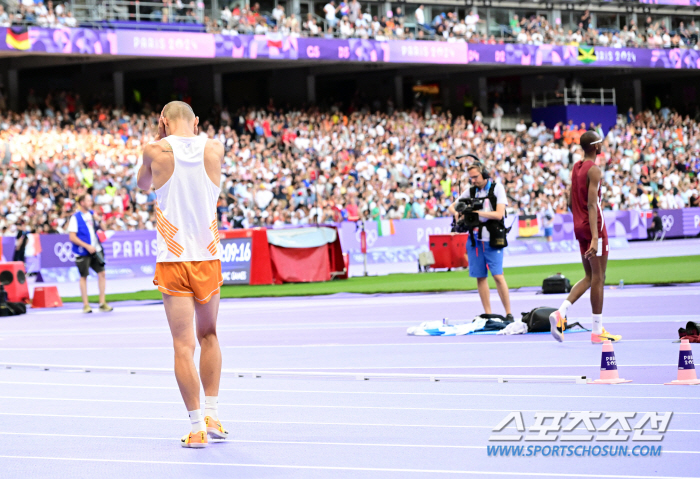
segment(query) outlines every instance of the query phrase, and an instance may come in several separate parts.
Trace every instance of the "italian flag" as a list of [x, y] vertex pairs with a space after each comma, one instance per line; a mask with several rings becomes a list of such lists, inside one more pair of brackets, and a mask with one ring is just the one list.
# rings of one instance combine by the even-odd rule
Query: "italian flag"
[[383, 236], [387, 236], [395, 234], [395, 230], [393, 220], [383, 220], [379, 219], [381, 220], [377, 220], [377, 226], [378, 236], [382, 237]]

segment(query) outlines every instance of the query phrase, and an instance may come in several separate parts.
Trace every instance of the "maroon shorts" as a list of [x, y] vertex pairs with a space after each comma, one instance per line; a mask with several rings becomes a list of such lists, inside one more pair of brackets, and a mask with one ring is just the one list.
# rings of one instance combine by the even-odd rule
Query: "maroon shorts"
[[[598, 248], [596, 256], [607, 256], [609, 252], [608, 237], [598, 238]], [[589, 248], [591, 243], [590, 240], [584, 240], [579, 240], [580, 250], [583, 256]]]

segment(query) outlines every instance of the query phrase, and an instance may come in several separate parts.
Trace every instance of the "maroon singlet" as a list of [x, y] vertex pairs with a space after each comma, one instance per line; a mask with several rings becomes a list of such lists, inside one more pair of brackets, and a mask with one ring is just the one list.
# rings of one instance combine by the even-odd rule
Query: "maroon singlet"
[[[574, 164], [572, 173], [571, 200], [571, 205], [574, 222], [574, 231], [577, 239], [590, 241], [592, 237], [590, 226], [588, 208], [588, 191], [589, 187], [588, 176], [588, 172], [595, 162], [591, 161], [579, 161]], [[600, 186], [599, 184], [597, 210], [597, 214], [598, 238], [600, 239], [608, 237], [602, 213], [602, 209], [600, 205]]]

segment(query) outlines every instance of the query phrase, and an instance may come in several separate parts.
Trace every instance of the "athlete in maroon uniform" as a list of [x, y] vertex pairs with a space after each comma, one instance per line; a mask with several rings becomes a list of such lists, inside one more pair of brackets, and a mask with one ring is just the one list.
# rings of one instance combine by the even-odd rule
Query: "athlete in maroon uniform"
[[606, 340], [621, 341], [621, 336], [609, 334], [603, 327], [602, 314], [605, 274], [608, 256], [608, 237], [600, 202], [601, 171], [595, 164], [596, 156], [600, 153], [602, 140], [596, 132], [588, 131], [580, 137], [580, 143], [585, 155], [583, 160], [574, 164], [572, 172], [570, 200], [574, 221], [574, 232], [580, 246], [585, 277], [575, 284], [567, 298], [559, 309], [550, 315], [551, 333], [556, 340], [561, 342], [566, 328], [566, 316], [568, 308], [575, 302], [590, 288], [591, 292], [592, 320], [593, 325], [591, 337], [592, 343], [597, 344]]
[[[597, 175], [599, 184], [601, 174], [599, 169], [593, 161], [585, 159], [574, 164], [571, 179], [571, 208], [574, 220], [574, 229], [575, 237], [579, 241], [581, 254], [586, 257], [607, 255], [609, 250], [608, 245], [608, 237], [600, 202], [600, 187], [598, 186], [595, 192], [595, 198], [590, 196], [590, 175]], [[589, 253], [594, 234], [598, 241], [596, 247]], [[596, 229], [591, 229], [591, 214], [595, 214]]]

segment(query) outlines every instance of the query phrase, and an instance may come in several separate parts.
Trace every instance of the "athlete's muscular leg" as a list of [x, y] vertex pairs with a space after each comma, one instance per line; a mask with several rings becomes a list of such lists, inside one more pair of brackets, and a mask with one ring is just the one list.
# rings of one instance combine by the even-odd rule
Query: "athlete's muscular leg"
[[206, 396], [218, 396], [221, 372], [222, 362], [221, 352], [216, 331], [216, 326], [220, 299], [220, 295], [218, 294], [213, 296], [206, 304], [195, 303], [197, 337], [201, 348], [200, 361], [200, 375]]
[[194, 307], [194, 299], [190, 297], [179, 297], [163, 294], [163, 301], [173, 339], [174, 353], [174, 366], [176, 379], [188, 411], [200, 410], [200, 383], [193, 358], [196, 345], [193, 325]]
[[591, 292], [591, 305], [593, 314], [602, 314], [604, 294], [604, 289], [605, 275], [608, 257], [606, 256], [596, 256], [589, 259], [592, 271]]
[[571, 304], [575, 303], [591, 286], [592, 278], [592, 272], [591, 265], [588, 259], [582, 255], [582, 261], [585, 273], [585, 276], [573, 286], [567, 299]]

